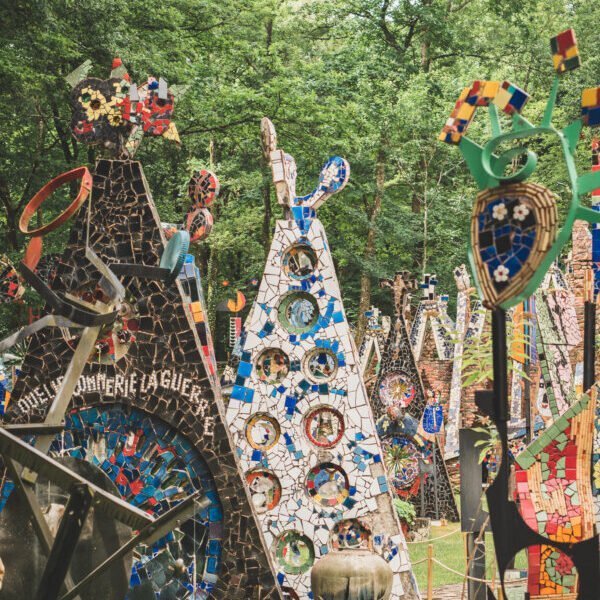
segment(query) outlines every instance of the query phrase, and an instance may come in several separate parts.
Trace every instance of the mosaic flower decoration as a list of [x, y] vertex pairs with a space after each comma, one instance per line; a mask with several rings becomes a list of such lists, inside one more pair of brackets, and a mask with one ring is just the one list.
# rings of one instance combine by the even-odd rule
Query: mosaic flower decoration
[[408, 438], [396, 436], [382, 441], [384, 452], [384, 460], [392, 485], [397, 492], [401, 492], [410, 488], [418, 477], [420, 473], [419, 464], [420, 452], [413, 443]]
[[[531, 296], [568, 240], [575, 220], [579, 219], [594, 223], [600, 223], [600, 213], [580, 205], [581, 197], [600, 187], [600, 171], [578, 175], [573, 158], [583, 125], [594, 126], [600, 124], [600, 88], [588, 88], [582, 94], [582, 117], [560, 130], [551, 123], [561, 74], [581, 66], [574, 31], [568, 29], [551, 40], [554, 66], [557, 72], [540, 126], [533, 125], [521, 114], [529, 99], [527, 92], [511, 82], [475, 81], [472, 86], [463, 89], [453, 110], [440, 135], [440, 140], [458, 146], [480, 190], [472, 215], [469, 256], [478, 289], [486, 307], [508, 309]], [[542, 135], [559, 143], [566, 166], [572, 195], [571, 203], [562, 227], [559, 226], [555, 194], [543, 185], [527, 181], [536, 171], [538, 157], [526, 144]], [[486, 144], [479, 145], [465, 135], [479, 106], [488, 107], [492, 136]], [[498, 110], [512, 117], [512, 128], [503, 132]]]
[[133, 156], [144, 135], [161, 136], [180, 144], [180, 139], [176, 127], [172, 119], [175, 101], [186, 89], [181, 86], [169, 86], [165, 80], [149, 77], [147, 81], [139, 86], [133, 82], [120, 58], [114, 58], [110, 77], [106, 80], [87, 76], [92, 62], [87, 61], [70, 74], [66, 79], [72, 87], [71, 100], [73, 111], [71, 126], [73, 134], [77, 140], [87, 144], [100, 146], [109, 153], [115, 156]]

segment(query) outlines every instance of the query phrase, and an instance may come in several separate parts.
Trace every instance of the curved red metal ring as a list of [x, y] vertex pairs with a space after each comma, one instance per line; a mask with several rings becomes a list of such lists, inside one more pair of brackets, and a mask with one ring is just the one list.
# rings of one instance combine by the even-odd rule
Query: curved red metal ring
[[[53, 179], [40, 189], [29, 202], [24, 209], [19, 221], [19, 225], [20, 231], [24, 234], [36, 237], [46, 235], [63, 224], [75, 214], [88, 197], [92, 187], [92, 176], [87, 167], [83, 166], [64, 173]], [[57, 189], [66, 183], [73, 181], [81, 178], [81, 183], [79, 191], [76, 197], [66, 209], [51, 222], [36, 229], [30, 230], [28, 228], [29, 223], [33, 216], [45, 200]]]

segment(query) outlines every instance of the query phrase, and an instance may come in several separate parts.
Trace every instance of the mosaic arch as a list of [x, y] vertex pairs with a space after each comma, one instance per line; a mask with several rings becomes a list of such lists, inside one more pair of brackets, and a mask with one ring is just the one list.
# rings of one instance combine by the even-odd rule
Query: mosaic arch
[[177, 597], [194, 592], [193, 581], [197, 580], [196, 594], [205, 597], [214, 589], [220, 567], [223, 530], [223, 511], [213, 477], [205, 461], [188, 440], [167, 423], [138, 409], [117, 404], [109, 406], [85, 408], [67, 415], [64, 433], [58, 434], [50, 450], [53, 456], [70, 456], [89, 462], [102, 471], [116, 484], [121, 497], [139, 508], [157, 516], [172, 508], [182, 499], [197, 490], [203, 491], [211, 501], [210, 507], [187, 522], [150, 548], [143, 547], [136, 550], [130, 578], [130, 593], [137, 588], [160, 594], [170, 594]]
[[[329, 245], [315, 209], [331, 194], [341, 189], [349, 176], [349, 165], [338, 156], [329, 160], [322, 170], [318, 187], [309, 195], [297, 198], [294, 187], [295, 166], [292, 157], [275, 148], [273, 134], [267, 154], [272, 165], [275, 187], [287, 217], [278, 221], [256, 300], [244, 327], [226, 417], [252, 493], [257, 497], [255, 508], [265, 539], [273, 557], [276, 577], [290, 598], [311, 599], [311, 569], [332, 547], [332, 539], [338, 539], [336, 526], [341, 519], [359, 519], [372, 534], [372, 549], [386, 560], [394, 574], [392, 600], [417, 598], [404, 539], [393, 506], [374, 422], [361, 375], [360, 363], [344, 310]], [[268, 415], [275, 419], [281, 433], [276, 442], [260, 448], [246, 432], [256, 415]], [[281, 484], [280, 499], [270, 505], [254, 474], [258, 471], [269, 472]], [[275, 133], [270, 121], [263, 120], [263, 134]], [[275, 440], [274, 436], [264, 428], [264, 437]], [[264, 480], [264, 490], [273, 489]]]

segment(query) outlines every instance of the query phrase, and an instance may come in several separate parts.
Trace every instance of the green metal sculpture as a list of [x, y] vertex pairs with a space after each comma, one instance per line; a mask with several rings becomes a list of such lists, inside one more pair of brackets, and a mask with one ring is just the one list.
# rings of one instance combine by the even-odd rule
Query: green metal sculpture
[[[570, 237], [574, 221], [580, 219], [592, 223], [600, 223], [600, 213], [582, 205], [582, 196], [600, 187], [600, 173], [595, 172], [578, 175], [574, 159], [574, 153], [584, 125], [596, 125], [600, 107], [596, 88], [583, 92], [582, 117], [562, 129], [557, 129], [552, 122], [561, 74], [580, 66], [574, 32], [568, 30], [551, 40], [556, 74], [541, 123], [537, 127], [520, 114], [529, 97], [527, 93], [508, 82], [477, 81], [469, 88], [464, 89], [440, 136], [441, 140], [458, 146], [480, 190], [472, 216], [471, 237], [468, 254], [479, 292], [488, 308], [510, 308], [531, 296]], [[555, 195], [544, 186], [526, 181], [534, 176], [539, 158], [526, 144], [541, 136], [553, 136], [559, 143], [567, 168], [571, 199], [564, 224], [559, 228]], [[478, 106], [488, 106], [492, 137], [483, 147], [470, 139], [465, 134]], [[510, 131], [502, 131], [499, 109], [513, 117]], [[513, 144], [511, 148], [503, 152], [499, 148]]]

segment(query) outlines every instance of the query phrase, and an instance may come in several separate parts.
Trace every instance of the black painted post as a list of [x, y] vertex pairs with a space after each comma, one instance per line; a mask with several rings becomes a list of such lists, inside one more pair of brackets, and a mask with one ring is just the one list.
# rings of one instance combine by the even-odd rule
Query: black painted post
[[93, 495], [87, 485], [78, 482], [70, 488], [70, 495], [53, 544], [35, 598], [39, 600], [56, 600], [60, 593], [88, 513], [92, 503]]
[[506, 322], [506, 314], [504, 310], [500, 308], [495, 308], [492, 313], [492, 338], [494, 389], [494, 402], [495, 414], [498, 419], [505, 422], [509, 420], [508, 394], [507, 357]]
[[469, 564], [468, 574], [472, 579], [468, 579], [468, 600], [487, 600], [487, 584], [485, 583], [486, 575], [486, 563], [485, 540], [477, 541], [478, 533], [471, 532], [467, 534], [467, 555], [470, 561]]
[[[477, 441], [485, 439], [485, 434], [464, 428], [459, 430], [460, 458], [460, 489], [461, 531], [466, 534], [467, 546], [467, 556], [470, 561], [469, 564], [468, 575], [475, 579], [485, 579], [486, 574], [485, 563], [485, 538], [483, 535], [480, 543], [476, 543], [479, 533], [486, 523], [488, 514], [481, 506], [482, 479], [479, 458], [480, 449], [474, 445]], [[469, 579], [467, 588], [469, 600], [487, 600], [487, 595], [486, 585]], [[489, 530], [489, 521], [484, 529]]]

